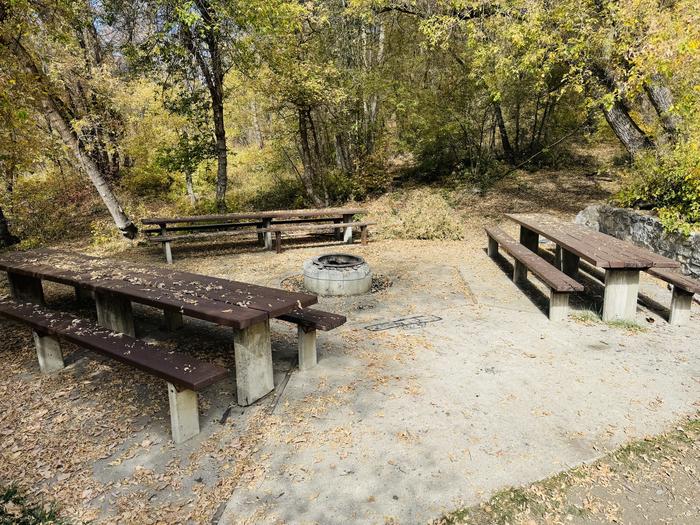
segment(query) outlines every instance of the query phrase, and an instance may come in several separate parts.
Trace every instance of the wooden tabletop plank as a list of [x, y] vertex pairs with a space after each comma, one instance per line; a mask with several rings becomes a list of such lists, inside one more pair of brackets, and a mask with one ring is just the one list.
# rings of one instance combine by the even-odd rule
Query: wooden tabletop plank
[[642, 269], [657, 267], [675, 268], [679, 266], [678, 262], [637, 246], [629, 242], [624, 241], [578, 224], [564, 222], [550, 216], [533, 214], [506, 214], [507, 217], [521, 225], [538, 233], [551, 240], [560, 246], [596, 266], [604, 268], [619, 268]]
[[366, 209], [356, 208], [322, 208], [317, 209], [276, 210], [253, 212], [246, 212], [226, 214], [171, 217], [164, 217], [146, 218], [141, 220], [142, 224], [196, 223], [200, 222], [217, 221], [230, 221], [256, 219], [286, 219], [310, 217], [335, 216], [340, 218], [344, 215], [352, 215], [365, 213]]
[[167, 306], [181, 309], [185, 315], [240, 328], [244, 328], [262, 320], [315, 304], [318, 300], [315, 295], [299, 293], [187, 272], [167, 270], [155, 267], [131, 265], [122, 262], [54, 250], [38, 250], [30, 252], [17, 252], [0, 256], [0, 270], [16, 272], [20, 274], [107, 293], [114, 292], [137, 302], [157, 307]]

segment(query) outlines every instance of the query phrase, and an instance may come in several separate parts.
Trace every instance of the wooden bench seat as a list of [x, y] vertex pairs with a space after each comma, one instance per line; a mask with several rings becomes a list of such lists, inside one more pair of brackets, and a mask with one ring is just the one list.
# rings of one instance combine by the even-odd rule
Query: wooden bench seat
[[131, 366], [166, 381], [169, 399], [172, 436], [176, 444], [184, 441], [199, 433], [199, 420], [196, 392], [229, 376], [227, 369], [214, 364], [203, 362], [182, 353], [164, 350], [124, 334], [115, 332], [102, 327], [89, 320], [78, 318], [66, 313], [52, 311], [35, 303], [18, 302], [7, 298], [0, 298], [0, 316], [29, 326], [33, 333], [40, 369], [44, 373], [54, 372], [64, 367], [59, 338]]
[[309, 308], [295, 310], [279, 317], [279, 319], [298, 325], [298, 347], [299, 367], [302, 371], [316, 366], [317, 362], [317, 348], [316, 341], [317, 337], [316, 330], [328, 331], [343, 325], [346, 321], [346, 317], [341, 315], [331, 313]]
[[359, 228], [361, 233], [361, 240], [362, 244], [366, 244], [368, 240], [368, 226], [375, 225], [377, 222], [341, 222], [343, 223], [320, 224], [295, 225], [285, 226], [273, 226], [268, 229], [275, 234], [275, 248], [277, 253], [281, 253], [282, 249], [282, 233], [288, 233], [324, 230], [330, 230], [343, 231], [343, 241], [349, 245], [354, 241], [352, 236], [353, 228]]
[[511, 237], [498, 227], [485, 227], [488, 238], [488, 255], [493, 258], [498, 254], [499, 246], [515, 259], [513, 281], [519, 283], [526, 279], [528, 270], [550, 288], [549, 316], [550, 320], [563, 320], [568, 314], [569, 294], [573, 292], [582, 291], [585, 287], [564, 273], [532, 251]]
[[689, 320], [693, 296], [695, 293], [700, 294], [700, 282], [682, 274], [674, 270], [662, 268], [648, 268], [647, 273], [672, 285], [672, 298], [668, 323], [675, 325], [680, 325], [684, 324]]

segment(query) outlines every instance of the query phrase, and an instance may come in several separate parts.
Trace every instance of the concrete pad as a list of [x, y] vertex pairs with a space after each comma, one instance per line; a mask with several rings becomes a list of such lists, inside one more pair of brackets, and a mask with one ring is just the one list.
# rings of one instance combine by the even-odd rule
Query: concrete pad
[[[693, 412], [700, 393], [700, 357], [693, 350], [693, 332], [687, 327], [671, 327], [652, 311], [641, 310], [648, 331], [632, 332], [597, 321], [551, 323], [544, 314], [484, 252], [468, 262], [425, 266], [423, 276], [429, 275], [430, 294], [413, 282], [420, 270], [406, 271], [380, 301], [368, 310], [343, 311], [350, 320], [346, 326], [325, 334], [318, 366], [291, 378], [255, 460], [261, 472], [254, 482], [235, 489], [219, 523], [422, 523], [460, 505], [475, 503], [502, 487], [530, 482], [594, 458], [630, 439], [662, 430], [684, 415]], [[441, 321], [371, 333], [364, 326], [410, 314], [438, 315]], [[320, 307], [335, 311], [343, 303], [335, 300]], [[379, 274], [383, 266], [369, 259]]]

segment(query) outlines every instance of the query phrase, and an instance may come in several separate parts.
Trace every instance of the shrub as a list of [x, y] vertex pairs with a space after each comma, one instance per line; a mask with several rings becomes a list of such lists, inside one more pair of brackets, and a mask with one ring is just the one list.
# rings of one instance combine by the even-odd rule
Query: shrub
[[639, 156], [623, 177], [623, 187], [616, 196], [617, 204], [627, 207], [640, 207], [656, 209], [660, 220], [669, 231], [687, 234], [700, 227], [700, 146], [684, 142], [669, 151], [655, 155], [651, 153]]
[[409, 191], [403, 194], [389, 194], [382, 197], [370, 206], [370, 218], [376, 219], [380, 226], [377, 236], [385, 238], [431, 240], [459, 240], [464, 238], [464, 228], [457, 213], [439, 192], [431, 189], [424, 188]]

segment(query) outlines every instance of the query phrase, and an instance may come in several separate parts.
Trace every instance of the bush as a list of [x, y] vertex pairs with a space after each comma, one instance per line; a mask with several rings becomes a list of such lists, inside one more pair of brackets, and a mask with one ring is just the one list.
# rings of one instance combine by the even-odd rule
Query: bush
[[660, 220], [669, 231], [687, 234], [700, 227], [700, 149], [697, 144], [682, 143], [671, 150], [655, 155], [651, 153], [639, 156], [623, 177], [623, 186], [615, 199], [620, 206], [650, 208], [658, 212]]
[[383, 196], [370, 206], [370, 217], [378, 222], [380, 226], [377, 236], [383, 238], [432, 240], [460, 240], [464, 238], [464, 227], [458, 214], [438, 191], [425, 188], [412, 190], [403, 194], [391, 194]]
[[104, 214], [104, 208], [94, 188], [83, 176], [70, 172], [62, 173], [50, 169], [44, 174], [19, 178], [11, 195], [5, 196], [11, 204], [4, 211], [12, 223], [12, 231], [22, 239], [22, 246], [27, 248], [51, 241], [81, 237], [90, 231], [90, 224], [92, 220]]

